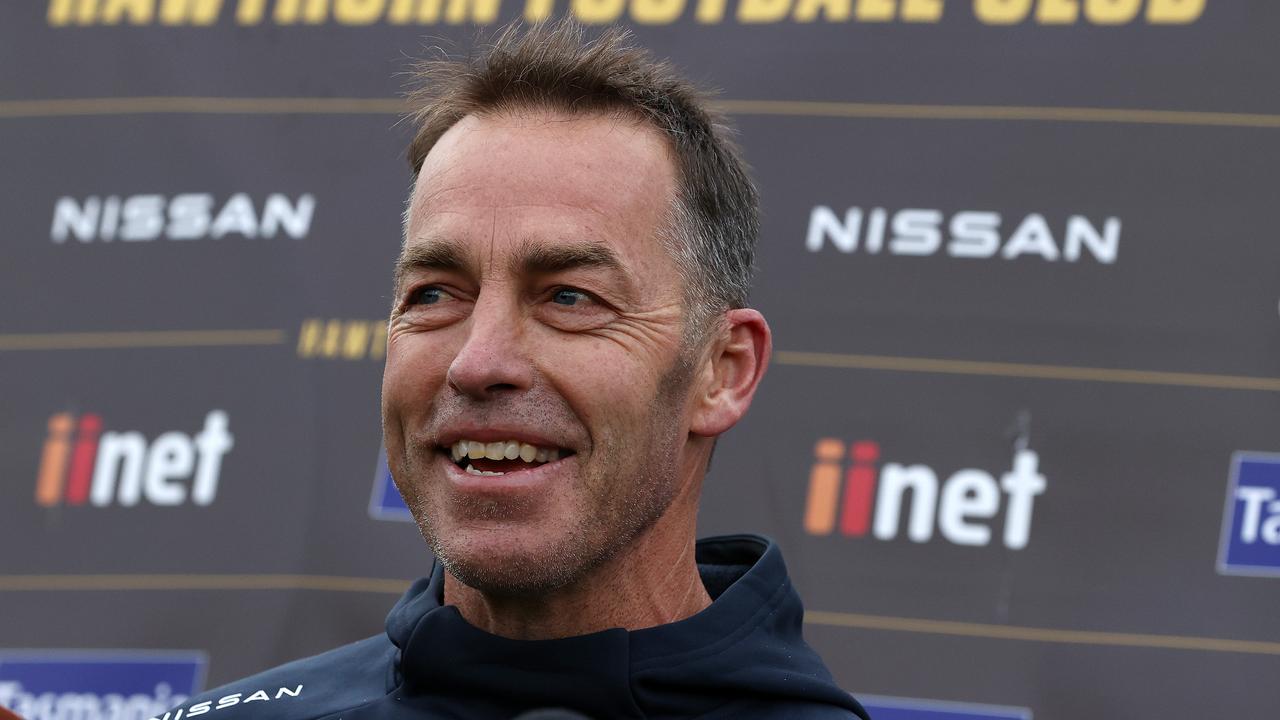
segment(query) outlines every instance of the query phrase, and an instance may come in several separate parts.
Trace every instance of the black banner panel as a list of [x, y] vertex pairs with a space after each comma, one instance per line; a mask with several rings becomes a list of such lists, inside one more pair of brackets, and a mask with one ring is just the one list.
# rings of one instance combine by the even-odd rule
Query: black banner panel
[[0, 4], [0, 204], [5, 216], [0, 288], [0, 705], [28, 718], [148, 718], [206, 688], [379, 632], [387, 609], [433, 562], [387, 473], [378, 413], [391, 280], [410, 179], [403, 91], [415, 58], [468, 53], [506, 22], [574, 16], [588, 25], [625, 24], [648, 47], [719, 93], [763, 195], [755, 306], [775, 330], [774, 362], [747, 418], [721, 440], [704, 488], [699, 535], [757, 531], [778, 540], [807, 607], [805, 634], [844, 686], [882, 720], [1275, 717], [1280, 653], [1280, 242], [1273, 237], [1280, 98], [1275, 92], [1280, 4], [1231, 0], [33, 0]]

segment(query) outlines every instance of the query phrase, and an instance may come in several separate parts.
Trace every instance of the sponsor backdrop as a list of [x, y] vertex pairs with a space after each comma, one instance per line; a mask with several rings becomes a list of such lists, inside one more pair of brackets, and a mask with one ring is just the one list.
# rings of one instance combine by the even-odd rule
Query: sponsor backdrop
[[1275, 162], [1280, 152], [1280, 99], [1275, 95], [1280, 4], [1258, 0], [27, 0], [0, 4], [0, 205], [4, 219], [0, 293], [0, 704], [32, 717], [145, 718], [194, 691], [371, 634], [409, 579], [428, 573], [432, 560], [385, 475], [377, 407], [392, 267], [408, 180], [400, 95], [409, 61], [442, 46], [466, 53], [477, 35], [517, 16], [632, 25], [641, 42], [721, 90], [765, 197], [755, 302], [776, 329], [776, 360], [748, 419], [723, 439], [706, 486], [700, 533], [759, 531], [779, 540], [808, 607], [806, 633], [838, 677], [883, 719], [1274, 717], [1280, 692], [1280, 245], [1275, 236]]

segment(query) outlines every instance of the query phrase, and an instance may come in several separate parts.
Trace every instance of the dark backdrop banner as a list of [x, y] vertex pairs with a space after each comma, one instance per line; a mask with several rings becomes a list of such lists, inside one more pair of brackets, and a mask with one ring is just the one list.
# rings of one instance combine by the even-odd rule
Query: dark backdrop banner
[[56, 717], [72, 701], [94, 706], [80, 717], [138, 717], [191, 692], [380, 631], [386, 609], [432, 559], [385, 476], [377, 407], [391, 276], [409, 178], [401, 94], [411, 60], [440, 48], [469, 53], [476, 37], [514, 18], [562, 17], [632, 26], [640, 41], [721, 93], [764, 194], [756, 304], [776, 329], [776, 361], [748, 418], [724, 438], [706, 484], [700, 534], [757, 531], [779, 540], [807, 604], [806, 633], [845, 688], [864, 696], [882, 719], [1275, 717], [1280, 691], [1280, 247], [1275, 230], [1280, 4], [1258, 0], [24, 0], [0, 4], [0, 208], [4, 217], [0, 299], [0, 704], [35, 718]]

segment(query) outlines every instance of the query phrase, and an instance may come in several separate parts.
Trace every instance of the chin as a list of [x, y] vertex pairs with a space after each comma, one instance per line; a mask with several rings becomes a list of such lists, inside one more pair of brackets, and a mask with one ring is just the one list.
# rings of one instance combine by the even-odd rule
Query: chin
[[428, 536], [428, 542], [445, 569], [459, 582], [486, 594], [541, 594], [555, 591], [576, 582], [618, 552], [612, 543], [591, 542], [583, 533], [560, 529], [557, 533], [539, 532], [533, 528], [508, 528], [499, 529], [472, 529], [468, 532], [454, 532], [442, 538]]
[[560, 541], [537, 540], [506, 536], [495, 542], [465, 542], [456, 537], [444, 542], [431, 542], [433, 550], [448, 572], [460, 582], [483, 593], [496, 595], [548, 593], [571, 584], [585, 575], [604, 560], [604, 556], [593, 557], [574, 550], [571, 544]]

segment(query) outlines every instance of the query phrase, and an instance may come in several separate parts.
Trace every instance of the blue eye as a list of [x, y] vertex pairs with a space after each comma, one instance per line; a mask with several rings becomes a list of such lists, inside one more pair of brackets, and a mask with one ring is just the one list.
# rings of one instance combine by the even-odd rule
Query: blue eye
[[438, 303], [443, 297], [444, 293], [439, 287], [433, 286], [429, 286], [416, 291], [413, 296], [412, 300], [414, 304], [423, 304], [428, 305]]
[[584, 292], [568, 289], [560, 289], [553, 294], [552, 301], [558, 304], [568, 306], [576, 305], [581, 300], [585, 300], [586, 296]]

